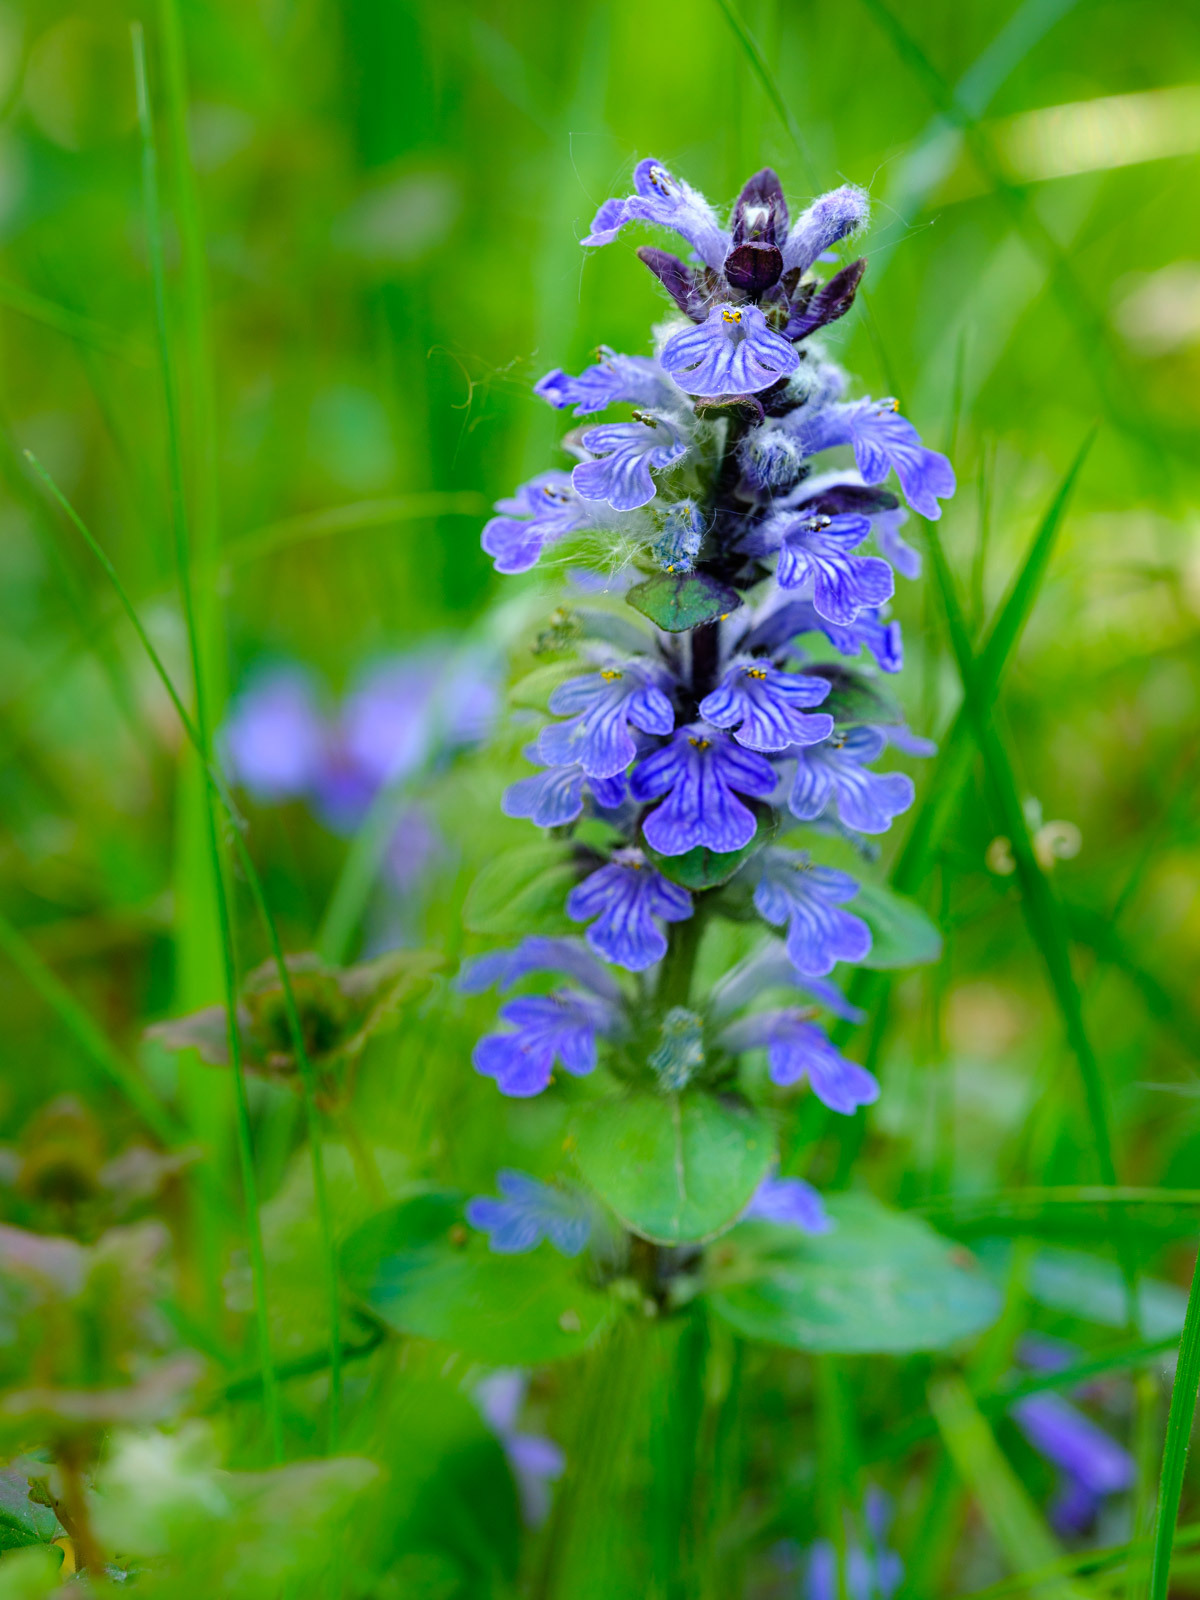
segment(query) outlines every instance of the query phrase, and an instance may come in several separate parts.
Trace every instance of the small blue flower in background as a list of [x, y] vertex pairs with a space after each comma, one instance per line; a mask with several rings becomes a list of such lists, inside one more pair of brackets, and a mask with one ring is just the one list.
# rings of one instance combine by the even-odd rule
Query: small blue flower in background
[[778, 926], [788, 925], [786, 948], [789, 959], [800, 973], [822, 976], [831, 971], [838, 961], [861, 961], [870, 951], [872, 939], [867, 923], [840, 908], [858, 893], [859, 884], [847, 874], [829, 867], [814, 866], [805, 852], [772, 847], [761, 852], [760, 875], [754, 896], [755, 907], [766, 920]]
[[584, 501], [573, 488], [570, 473], [551, 469], [517, 489], [515, 496], [495, 501], [496, 510], [501, 513], [488, 521], [481, 536], [482, 547], [493, 559], [496, 570], [503, 574], [523, 573], [536, 565], [545, 548], [571, 533], [593, 526], [596, 518], [595, 508]]
[[701, 325], [683, 329], [668, 340], [658, 357], [663, 368], [686, 393], [701, 397], [757, 393], [793, 373], [800, 359], [792, 344], [769, 328], [762, 311], [752, 305], [715, 305]]
[[317, 781], [327, 756], [328, 734], [311, 675], [299, 667], [281, 666], [255, 676], [233, 703], [221, 737], [222, 755], [231, 775], [257, 799], [271, 802], [305, 797]]
[[833, 731], [833, 718], [827, 714], [805, 715], [803, 710], [818, 705], [829, 695], [830, 683], [826, 678], [788, 673], [761, 659], [752, 659], [732, 664], [718, 689], [706, 696], [699, 706], [701, 715], [715, 727], [733, 731], [733, 736], [740, 745], [759, 751], [780, 751], [792, 745], [811, 745], [827, 738]]
[[632, 511], [649, 503], [657, 495], [651, 469], [664, 470], [679, 461], [687, 453], [688, 443], [670, 422], [643, 414], [643, 419], [628, 423], [604, 424], [587, 430], [582, 436], [581, 445], [597, 459], [582, 462], [572, 470], [572, 485], [586, 501], [605, 501], [616, 511]]
[[585, 1248], [591, 1231], [590, 1214], [580, 1197], [511, 1168], [497, 1172], [496, 1184], [504, 1198], [475, 1197], [468, 1204], [466, 1214], [471, 1226], [488, 1233], [490, 1249], [498, 1253], [517, 1254], [531, 1251], [546, 1237], [564, 1256], [575, 1257]]
[[800, 821], [818, 818], [833, 801], [844, 825], [867, 834], [886, 833], [894, 817], [910, 807], [916, 792], [912, 781], [905, 773], [878, 774], [867, 769], [866, 763], [877, 758], [886, 746], [884, 736], [873, 728], [860, 726], [841, 731], [822, 743], [796, 750], [797, 769], [787, 804]]
[[639, 762], [630, 779], [630, 793], [635, 801], [646, 802], [667, 796], [643, 822], [642, 831], [648, 843], [663, 856], [678, 856], [699, 845], [721, 853], [742, 849], [754, 836], [757, 825], [753, 812], [737, 798], [738, 794], [767, 799], [777, 786], [774, 770], [762, 756], [739, 748], [728, 736], [698, 723], [677, 731], [670, 743]]
[[875, 557], [856, 556], [852, 553], [872, 532], [869, 518], [850, 515], [829, 517], [821, 515], [779, 519], [762, 530], [763, 539], [779, 535], [778, 582], [783, 589], [792, 589], [811, 582], [813, 607], [821, 617], [835, 624], [852, 624], [862, 609], [878, 607], [893, 596], [895, 579], [887, 562]]
[[598, 671], [567, 680], [553, 691], [548, 704], [552, 714], [570, 717], [570, 721], [546, 727], [538, 737], [538, 758], [554, 766], [579, 765], [590, 778], [611, 779], [624, 772], [638, 752], [626, 724], [631, 724], [645, 734], [668, 735], [675, 728], [672, 702], [649, 670], [635, 661], [614, 663]]
[[[892, 1515], [890, 1498], [872, 1487], [865, 1498], [865, 1518], [873, 1546], [868, 1550], [858, 1543], [851, 1543], [846, 1554], [845, 1580], [849, 1600], [891, 1600], [903, 1581], [904, 1569], [899, 1555], [887, 1547], [886, 1539]], [[836, 1549], [830, 1540], [815, 1541], [811, 1548], [806, 1579], [805, 1600], [837, 1600], [839, 1592]]]
[[[1060, 1486], [1050, 1509], [1051, 1522], [1062, 1535], [1085, 1532], [1095, 1520], [1105, 1497], [1131, 1489], [1137, 1470], [1132, 1456], [1095, 1422], [1063, 1396], [1052, 1391], [1025, 1397], [1009, 1407], [1009, 1414], [1033, 1448], [1060, 1471]], [[1061, 1370], [1079, 1354], [1070, 1346], [1038, 1336], [1027, 1336], [1021, 1342], [1017, 1354], [1024, 1365], [1039, 1371]]]
[[656, 362], [648, 358], [627, 356], [601, 346], [598, 363], [586, 369], [576, 377], [557, 369], [547, 374], [534, 387], [534, 393], [558, 410], [574, 406], [574, 415], [579, 416], [597, 413], [616, 403], [626, 403], [650, 409], [671, 403], [678, 398]]
[[517, 1486], [523, 1519], [530, 1527], [539, 1527], [545, 1520], [550, 1510], [550, 1485], [563, 1476], [566, 1463], [562, 1450], [548, 1437], [518, 1432], [518, 1419], [528, 1387], [528, 1375], [516, 1369], [501, 1369], [480, 1380], [474, 1390], [475, 1400], [485, 1421], [503, 1447]]
[[506, 1003], [499, 1012], [501, 1020], [510, 1024], [512, 1030], [484, 1035], [473, 1050], [473, 1065], [481, 1075], [494, 1078], [502, 1094], [525, 1099], [541, 1093], [548, 1086], [556, 1060], [572, 1076], [586, 1076], [594, 1070], [597, 1058], [596, 1035], [613, 1031], [614, 1014], [604, 1003], [567, 989], [550, 995], [521, 997]]
[[[601, 809], [615, 810], [625, 798], [626, 786], [622, 776], [600, 779], [590, 779], [580, 764], [575, 763], [562, 767], [551, 767], [514, 783], [504, 792], [501, 809], [509, 817], [527, 819], [544, 828], [567, 825], [583, 814], [585, 785]], [[525, 752], [529, 759], [536, 760], [538, 753], [535, 747]]]
[[585, 935], [590, 946], [605, 959], [631, 971], [641, 972], [661, 960], [667, 949], [666, 938], [656, 924], [655, 917], [671, 922], [686, 920], [692, 913], [691, 895], [645, 863], [644, 853], [634, 847], [615, 851], [611, 861], [570, 891], [566, 904], [567, 914], [577, 921], [597, 918]]
[[869, 1071], [839, 1053], [807, 1011], [790, 1009], [757, 1013], [732, 1024], [721, 1033], [720, 1042], [731, 1051], [766, 1048], [770, 1080], [781, 1087], [790, 1087], [806, 1077], [815, 1095], [830, 1109], [849, 1116], [861, 1105], [873, 1103], [879, 1096], [879, 1084]]
[[743, 1220], [762, 1220], [797, 1228], [807, 1233], [820, 1234], [831, 1231], [834, 1225], [819, 1194], [810, 1184], [799, 1178], [767, 1177], [760, 1185], [743, 1215]]

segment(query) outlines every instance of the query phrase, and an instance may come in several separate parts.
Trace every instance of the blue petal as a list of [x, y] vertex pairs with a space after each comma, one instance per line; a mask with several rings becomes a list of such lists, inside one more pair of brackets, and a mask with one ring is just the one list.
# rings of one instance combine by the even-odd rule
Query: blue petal
[[715, 305], [703, 324], [682, 330], [670, 338], [660, 354], [660, 364], [688, 394], [704, 396], [758, 392], [792, 373], [800, 360], [793, 346], [767, 326], [763, 313], [755, 306]]
[[583, 772], [579, 766], [552, 768], [516, 782], [506, 790], [502, 800], [502, 810], [506, 816], [531, 820], [539, 827], [562, 826], [577, 819], [582, 814]]

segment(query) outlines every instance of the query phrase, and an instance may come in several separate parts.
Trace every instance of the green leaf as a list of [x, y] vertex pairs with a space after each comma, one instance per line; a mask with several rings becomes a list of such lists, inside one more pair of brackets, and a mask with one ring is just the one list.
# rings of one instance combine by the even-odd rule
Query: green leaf
[[0, 1551], [7, 1551], [29, 1546], [51, 1543], [66, 1533], [53, 1510], [31, 1498], [29, 1481], [20, 1473], [11, 1469], [0, 1470]]
[[[1050, 1246], [1038, 1251], [1029, 1272], [1029, 1297], [1046, 1306], [1098, 1324], [1119, 1327], [1126, 1325], [1128, 1309], [1127, 1291], [1121, 1270], [1116, 1263], [1088, 1253]], [[1140, 1275], [1137, 1290], [1137, 1326], [1144, 1337], [1151, 1338], [1179, 1333], [1184, 1324], [1188, 1296], [1175, 1284]]]
[[464, 1197], [448, 1191], [430, 1191], [410, 1198], [371, 1219], [352, 1234], [343, 1246], [341, 1258], [344, 1281], [373, 1313], [397, 1331], [443, 1342], [490, 1365], [533, 1365], [574, 1356], [586, 1349], [612, 1320], [616, 1303], [585, 1284], [576, 1265], [545, 1244], [526, 1255], [508, 1256], [491, 1253], [482, 1236], [464, 1228]]
[[744, 1223], [711, 1255], [711, 1308], [746, 1338], [797, 1349], [830, 1353], [905, 1353], [944, 1347], [989, 1325], [1000, 1312], [1000, 1296], [966, 1250], [944, 1240], [918, 1218], [888, 1210], [869, 1196], [849, 1193], [831, 1196], [827, 1204], [834, 1228], [822, 1236], [763, 1222]]
[[874, 969], [894, 969], [934, 963], [941, 959], [943, 945], [942, 936], [924, 910], [914, 901], [883, 886], [863, 884], [848, 908], [867, 923], [872, 933], [872, 949], [859, 965]]
[[760, 841], [756, 838], [748, 845], [735, 852], [717, 852], [701, 845], [679, 856], [665, 857], [646, 847], [646, 853], [662, 875], [690, 890], [702, 890], [718, 886], [728, 881], [755, 851]]
[[737, 610], [742, 602], [736, 591], [706, 573], [694, 572], [685, 574], [660, 573], [631, 588], [626, 595], [627, 602], [666, 632], [684, 632]]
[[550, 696], [556, 688], [568, 679], [581, 673], [586, 668], [576, 659], [541, 664], [534, 668], [512, 686], [509, 692], [510, 705], [517, 707], [546, 712]]
[[674, 1244], [710, 1238], [734, 1222], [747, 1205], [774, 1157], [774, 1138], [763, 1115], [743, 1103], [702, 1092], [677, 1095], [633, 1094], [588, 1107], [575, 1124], [576, 1160], [585, 1178], [629, 1229], [658, 1243]]
[[838, 724], [863, 723], [897, 725], [905, 722], [904, 713], [898, 701], [879, 681], [860, 670], [830, 662], [806, 663], [804, 670], [806, 674], [824, 677], [830, 681], [831, 691], [818, 709], [833, 716]]
[[555, 841], [540, 840], [504, 851], [487, 864], [473, 882], [464, 902], [463, 920], [468, 931], [491, 935], [552, 934], [573, 928], [564, 911], [565, 898], [578, 877], [566, 847]]

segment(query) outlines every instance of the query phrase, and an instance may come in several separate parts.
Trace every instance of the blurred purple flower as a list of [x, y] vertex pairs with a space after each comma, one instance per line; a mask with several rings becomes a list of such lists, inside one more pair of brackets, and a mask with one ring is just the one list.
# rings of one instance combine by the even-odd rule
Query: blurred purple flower
[[517, 1486], [524, 1521], [531, 1527], [541, 1526], [550, 1509], [550, 1485], [562, 1476], [566, 1465], [564, 1455], [558, 1445], [545, 1436], [519, 1433], [517, 1424], [527, 1387], [527, 1375], [516, 1369], [502, 1369], [483, 1378], [475, 1388], [475, 1398], [486, 1423], [497, 1437], [505, 1452]]
[[504, 1254], [521, 1254], [533, 1249], [547, 1237], [559, 1252], [571, 1258], [581, 1253], [587, 1242], [591, 1228], [590, 1215], [580, 1196], [544, 1183], [524, 1173], [510, 1169], [502, 1169], [497, 1173], [496, 1184], [504, 1198], [476, 1197], [470, 1200], [466, 1209], [467, 1219], [473, 1227], [488, 1233], [490, 1250]]
[[759, 1012], [729, 1025], [719, 1037], [723, 1047], [734, 1053], [757, 1048], [766, 1048], [770, 1079], [781, 1087], [790, 1087], [806, 1076], [814, 1093], [828, 1108], [845, 1115], [853, 1114], [860, 1105], [873, 1103], [879, 1096], [878, 1082], [865, 1068], [840, 1055], [820, 1027], [811, 1021], [811, 1013], [794, 1009]]
[[565, 988], [550, 995], [521, 997], [504, 1004], [499, 1013], [501, 1020], [512, 1025], [511, 1030], [484, 1035], [475, 1046], [472, 1058], [475, 1069], [482, 1075], [494, 1078], [502, 1094], [525, 1099], [541, 1093], [548, 1086], [556, 1060], [572, 1076], [585, 1076], [593, 1071], [597, 1061], [596, 1034], [611, 1032], [615, 1020], [612, 1008], [593, 998]]
[[802, 1179], [767, 1177], [760, 1185], [743, 1215], [743, 1220], [762, 1220], [793, 1227], [812, 1234], [827, 1233], [834, 1225], [817, 1190]]
[[[850, 1545], [846, 1554], [845, 1582], [849, 1600], [891, 1600], [903, 1581], [904, 1569], [899, 1555], [887, 1547], [886, 1537], [892, 1514], [890, 1498], [873, 1488], [868, 1492], [864, 1509], [873, 1548], [869, 1550], [856, 1543]], [[810, 1554], [804, 1600], [838, 1600], [837, 1554], [831, 1541], [822, 1539], [813, 1543]]]
[[246, 788], [256, 799], [275, 802], [299, 798], [310, 793], [320, 776], [329, 737], [311, 676], [299, 666], [280, 666], [257, 675], [233, 702], [221, 738], [225, 763], [234, 782]]

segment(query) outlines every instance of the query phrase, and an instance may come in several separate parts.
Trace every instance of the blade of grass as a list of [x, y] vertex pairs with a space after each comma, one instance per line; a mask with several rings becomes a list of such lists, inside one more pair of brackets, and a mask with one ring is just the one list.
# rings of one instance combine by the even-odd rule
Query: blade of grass
[[[1112, 1350], [1051, 1372], [1036, 1374], [1018, 1382], [999, 1387], [971, 1386], [972, 1396], [982, 1414], [989, 1418], [1003, 1415], [1012, 1404], [1026, 1397], [1047, 1392], [1071, 1391], [1098, 1378], [1136, 1368], [1174, 1350], [1179, 1342], [1176, 1334], [1124, 1344]], [[919, 1415], [890, 1429], [873, 1454], [873, 1459], [898, 1459], [937, 1432], [932, 1416]]]
[[[1075, 1574], [1101, 1576], [1110, 1571], [1118, 1571], [1126, 1563], [1130, 1569], [1148, 1570], [1152, 1545], [1146, 1540], [1078, 1551], [1044, 1567], [1023, 1572], [980, 1590], [970, 1591], [962, 1600], [1004, 1600], [1031, 1590], [1040, 1590], [1048, 1583], [1060, 1577]], [[1179, 1530], [1176, 1542], [1177, 1548], [1190, 1550], [1200, 1544], [1200, 1523], [1193, 1523]]]
[[[204, 675], [191, 583], [189, 542], [174, 370], [168, 326], [155, 138], [149, 96], [143, 32], [139, 23], [132, 30], [138, 113], [142, 136], [144, 201], [167, 431], [171, 524], [188, 641], [196, 709], [196, 742], [201, 769], [207, 769], [209, 746]], [[203, 784], [205, 842], [216, 901], [229, 1056], [235, 1092], [235, 1120], [253, 1286], [259, 1361], [263, 1373], [264, 1405], [275, 1460], [283, 1458], [282, 1416], [271, 1348], [266, 1273], [249, 1106], [238, 1023], [236, 966], [231, 915], [209, 785]]]
[[92, 320], [21, 285], [0, 279], [0, 304], [69, 338], [106, 353], [120, 357], [142, 366], [149, 365], [150, 359], [146, 352], [127, 347], [113, 334]]
[[[269, 942], [281, 984], [289, 1030], [305, 1088], [306, 1111], [311, 1107], [309, 1126], [310, 1138], [315, 1134], [314, 1187], [332, 1300], [337, 1295], [336, 1315], [331, 1308], [331, 1345], [329, 1365], [331, 1375], [330, 1436], [336, 1440], [340, 1395], [340, 1288], [315, 1094], [315, 1078], [306, 1047], [302, 1025], [278, 930], [244, 834], [244, 824], [217, 770], [203, 752], [199, 728], [187, 710], [159, 654], [150, 639], [110, 559], [37, 458], [27, 451], [26, 455], [53, 496], [102, 565], [197, 755], [202, 757], [202, 768], [211, 800], [222, 807], [230, 825], [231, 838]], [[333, 1375], [338, 1377], [339, 1402], [333, 1401]], [[332, 1348], [333, 1334], [338, 1338], [337, 1351]], [[264, 1370], [264, 1393], [269, 1392]], [[240, 1035], [236, 1060], [240, 1062]], [[235, 1057], [231, 1046], [231, 1064]]]
[[815, 167], [798, 125], [757, 42], [737, 12], [732, 0], [715, 0], [718, 6], [739, 43], [752, 71], [761, 84], [767, 97], [791, 139], [798, 155], [805, 181], [815, 193], [819, 185]]
[[127, 1063], [96, 1023], [18, 929], [0, 912], [0, 947], [31, 988], [55, 1014], [89, 1061], [117, 1087], [152, 1132], [167, 1146], [179, 1144], [186, 1134], [158, 1101], [131, 1064]]
[[[1027, 1494], [961, 1377], [952, 1375], [930, 1385], [930, 1406], [947, 1449], [965, 1484], [972, 1490], [982, 1515], [1006, 1560], [1018, 1573], [1032, 1561], [1035, 1567], [1053, 1568], [1062, 1558], [1062, 1551]], [[1069, 1572], [1049, 1580], [1044, 1587], [1051, 1600], [1085, 1600], [1090, 1591]]]
[[1102, 1182], [1109, 1188], [1117, 1185], [1107, 1105], [1099, 1066], [1086, 1029], [1078, 987], [1072, 970], [1066, 920], [1056, 894], [1036, 858], [1013, 770], [992, 716], [992, 678], [978, 669], [950, 572], [935, 526], [928, 524], [928, 541], [952, 646], [963, 687], [966, 710], [990, 780], [999, 822], [1010, 839], [1027, 922], [1044, 962], [1082, 1078]]
[[1149, 1600], [1167, 1600], [1172, 1556], [1182, 1488], [1200, 1384], [1200, 1264], [1194, 1269], [1183, 1330], [1179, 1343], [1179, 1355], [1170, 1403], [1155, 1518]]

